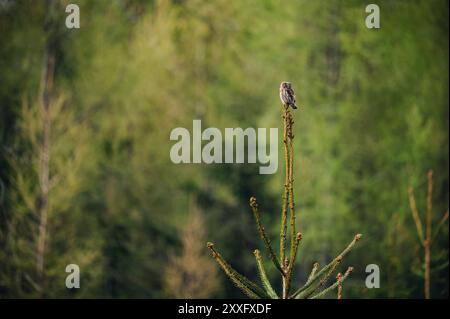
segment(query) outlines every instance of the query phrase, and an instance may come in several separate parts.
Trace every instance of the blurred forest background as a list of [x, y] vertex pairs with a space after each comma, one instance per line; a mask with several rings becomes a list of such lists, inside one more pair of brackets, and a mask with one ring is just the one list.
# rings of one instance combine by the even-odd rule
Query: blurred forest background
[[[72, 1], [36, 1], [2, 0], [0, 4], [0, 297], [101, 297], [105, 298], [224, 297], [243, 297], [216, 267], [205, 245], [210, 239], [237, 270], [257, 280], [252, 250], [261, 246], [248, 204], [249, 196], [258, 197], [265, 225], [277, 243], [283, 178], [283, 165], [280, 142], [279, 171], [273, 175], [258, 175], [258, 165], [175, 165], [169, 159], [171, 129], [182, 126], [191, 130], [193, 119], [202, 119], [203, 127], [281, 127], [278, 87], [283, 79], [293, 83], [301, 108], [295, 112], [296, 197], [299, 211], [298, 224], [303, 235], [294, 285], [304, 282], [313, 262], [326, 263], [359, 232], [365, 237], [344, 262], [343, 269], [350, 265], [356, 268], [344, 288], [344, 298], [423, 298], [423, 254], [408, 204], [408, 187], [414, 187], [419, 212], [424, 220], [428, 169], [434, 170], [433, 219], [435, 226], [449, 206], [449, 93], [448, 0], [376, 0], [381, 10], [381, 29], [366, 29], [365, 22], [367, 1], [185, 0], [159, 1], [129, 0], [73, 1], [80, 6], [81, 29], [65, 28], [65, 6]], [[431, 298], [448, 297], [448, 223], [431, 246]], [[81, 267], [81, 289], [65, 288], [66, 265], [73, 263]], [[376, 263], [380, 268], [380, 289], [365, 288], [365, 266]], [[278, 278], [275, 268], [268, 267], [274, 282]]]

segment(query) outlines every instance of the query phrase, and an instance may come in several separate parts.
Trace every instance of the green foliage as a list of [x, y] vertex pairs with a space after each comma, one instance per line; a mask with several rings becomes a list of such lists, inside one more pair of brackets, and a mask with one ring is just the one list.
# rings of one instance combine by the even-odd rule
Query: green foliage
[[[45, 264], [46, 286], [43, 294], [36, 279], [35, 251], [38, 232], [35, 211], [39, 201], [38, 166], [42, 124], [39, 113], [39, 95], [47, 35], [44, 31], [45, 1], [13, 0], [0, 4], [0, 297], [166, 297], [161, 269], [180, 244], [177, 230], [185, 224], [189, 198], [194, 198], [205, 212], [206, 236], [215, 242], [226, 243], [221, 251], [242, 273], [253, 274], [248, 280], [258, 280], [253, 257], [247, 251], [258, 246], [251, 215], [243, 211], [250, 196], [257, 196], [263, 209], [266, 238], [275, 238], [281, 227], [278, 219], [279, 187], [284, 181], [280, 172], [271, 176], [258, 175], [255, 165], [174, 165], [169, 158], [171, 128], [190, 127], [193, 119], [201, 119], [206, 127], [280, 127], [277, 91], [280, 81], [289, 80], [295, 86], [301, 113], [296, 119], [297, 135], [294, 142], [296, 179], [297, 229], [304, 234], [292, 286], [302, 286], [316, 259], [323, 266], [346, 244], [351, 233], [361, 232], [366, 236], [363, 245], [342, 262], [354, 265], [356, 270], [345, 280], [345, 296], [351, 298], [388, 297], [419, 298], [423, 296], [421, 248], [410, 215], [407, 190], [411, 185], [419, 195], [427, 190], [422, 178], [430, 168], [435, 172], [433, 200], [436, 226], [440, 214], [448, 209], [449, 196], [448, 97], [448, 0], [393, 1], [380, 0], [381, 30], [366, 29], [364, 22], [366, 1], [285, 1], [282, 5], [276, 0], [218, 1], [77, 1], [81, 11], [81, 29], [64, 29], [66, 0], [54, 1], [63, 9], [55, 11], [57, 41], [55, 78], [52, 99], [55, 108], [49, 172], [54, 184], [49, 194], [48, 238]], [[448, 259], [448, 227], [443, 227], [432, 248], [431, 296], [438, 298], [448, 297], [448, 267], [441, 262]], [[65, 266], [70, 263], [80, 264], [82, 289], [72, 292], [64, 287]], [[381, 270], [381, 289], [365, 289], [364, 264], [377, 263]], [[261, 262], [275, 292], [282, 286], [274, 279], [280, 272], [265, 257]], [[223, 275], [219, 297], [242, 297]], [[424, 196], [417, 196], [418, 207], [425, 207]]]

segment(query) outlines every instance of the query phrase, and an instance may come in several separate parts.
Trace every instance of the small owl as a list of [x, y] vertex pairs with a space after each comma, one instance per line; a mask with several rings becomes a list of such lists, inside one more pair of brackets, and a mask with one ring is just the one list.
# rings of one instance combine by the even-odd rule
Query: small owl
[[290, 82], [282, 82], [280, 86], [280, 98], [283, 104], [287, 107], [291, 106], [293, 109], [297, 109], [296, 103], [294, 90], [293, 90]]

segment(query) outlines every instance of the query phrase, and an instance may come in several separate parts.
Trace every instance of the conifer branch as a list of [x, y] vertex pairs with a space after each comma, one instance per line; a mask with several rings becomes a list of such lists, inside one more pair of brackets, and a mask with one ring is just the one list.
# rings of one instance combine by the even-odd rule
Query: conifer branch
[[280, 241], [280, 260], [283, 264], [285, 257], [286, 242], [287, 224], [287, 210], [288, 206], [289, 186], [289, 162], [290, 162], [288, 146], [288, 115], [287, 117], [288, 108], [286, 106], [282, 106], [283, 114], [282, 116], [283, 120], [283, 141], [284, 147], [285, 169], [285, 173], [284, 190], [282, 200], [282, 216], [281, 220]]
[[302, 287], [295, 292], [292, 296], [293, 298], [300, 299], [310, 294], [310, 288], [319, 281], [319, 287], [324, 278], [328, 279], [332, 272], [333, 271], [329, 272], [330, 269], [334, 270], [337, 266], [342, 260], [352, 249], [356, 243], [360, 240], [362, 236], [361, 234], [356, 234], [352, 242], [334, 259], [329, 264], [324, 267]]
[[258, 205], [255, 197], [251, 197], [250, 200], [250, 206], [252, 210], [252, 212], [256, 222], [258, 231], [262, 239], [272, 261], [276, 267], [284, 275], [284, 271], [280, 264], [280, 263], [272, 248], [270, 240], [267, 236], [261, 222], [260, 215], [258, 209]]
[[261, 281], [266, 292], [272, 299], [279, 299], [278, 295], [276, 293], [271, 285], [266, 273], [262, 260], [262, 257], [259, 250], [255, 250], [254, 253], [256, 260], [259, 273]]
[[356, 243], [362, 238], [362, 234], [356, 234], [352, 242], [342, 251], [340, 255], [342, 258], [346, 256], [353, 248]]
[[306, 284], [309, 284], [313, 278], [314, 278], [317, 271], [319, 267], [319, 263], [315, 262], [317, 263], [314, 263], [313, 267], [309, 276], [308, 277]]
[[289, 169], [288, 171], [289, 175], [288, 179], [289, 185], [289, 199], [290, 219], [291, 237], [290, 260], [291, 262], [294, 257], [295, 253], [296, 237], [296, 221], [295, 206], [293, 184], [294, 180], [293, 175], [293, 140], [294, 136], [293, 131], [293, 127], [294, 121], [288, 107], [286, 112], [287, 120], [287, 133], [289, 141], [288, 154], [289, 152]]
[[299, 288], [296, 292], [292, 294], [291, 298], [300, 299], [304, 298], [307, 294], [307, 290], [310, 291], [310, 288], [316, 283], [324, 276], [326, 276], [326, 275], [330, 269], [334, 267], [337, 261], [337, 258], [335, 258], [310, 279], [303, 287]]
[[309, 298], [312, 295], [326, 283], [336, 269], [341, 263], [342, 262], [342, 258], [343, 257], [339, 256], [333, 260], [329, 265], [330, 265], [327, 270], [326, 272], [322, 273], [322, 276], [317, 276], [317, 278], [313, 279], [309, 287], [299, 294], [296, 298], [297, 299]]
[[[337, 277], [337, 281], [333, 284], [327, 288], [315, 295], [310, 298], [312, 299], [316, 299], [320, 298], [324, 296], [333, 290], [340, 286], [342, 290], [342, 284], [345, 280], [350, 274], [353, 270], [353, 267], [349, 267], [343, 276], [339, 273]], [[342, 295], [338, 293], [338, 299], [342, 299]]]
[[213, 257], [225, 273], [231, 280], [235, 285], [237, 287], [243, 291], [247, 296], [254, 299], [265, 298], [270, 298], [263, 290], [254, 283], [242, 275], [232, 268], [214, 248], [214, 244], [208, 241], [207, 246], [212, 252]]
[[302, 237], [301, 233], [297, 233], [297, 235], [295, 239], [294, 249], [294, 253], [291, 259], [287, 268], [286, 277], [286, 294], [290, 293], [289, 292], [291, 280], [296, 259], [298, 249], [300, 241], [301, 241]]

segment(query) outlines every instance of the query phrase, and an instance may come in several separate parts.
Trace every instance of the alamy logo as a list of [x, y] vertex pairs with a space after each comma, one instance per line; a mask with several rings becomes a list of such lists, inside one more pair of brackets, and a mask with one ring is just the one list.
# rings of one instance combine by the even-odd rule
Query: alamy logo
[[380, 288], [380, 270], [378, 265], [374, 264], [370, 264], [368, 265], [367, 265], [365, 270], [368, 274], [366, 278], [365, 283], [366, 287], [370, 289], [375, 288]]
[[66, 273], [70, 273], [66, 278], [65, 285], [66, 283], [66, 288], [71, 289], [76, 288], [80, 288], [80, 269], [78, 265], [74, 264], [68, 264], [65, 269]]
[[[266, 128], [258, 128], [257, 131], [253, 128], [225, 128], [224, 137], [220, 130], [213, 127], [207, 128], [202, 132], [201, 120], [193, 120], [192, 139], [190, 132], [185, 128], [179, 127], [172, 130], [170, 136], [170, 140], [178, 142], [173, 145], [170, 151], [170, 158], [172, 162], [176, 164], [185, 163], [204, 163], [208, 164], [217, 163], [245, 163], [245, 157], [248, 163], [260, 163], [259, 174], [274, 174], [278, 168], [278, 128], [270, 128], [269, 133], [269, 143], [267, 143], [267, 132]], [[245, 147], [245, 140], [247, 140], [247, 147]], [[191, 154], [191, 144], [192, 146], [192, 157]], [[267, 149], [269, 144], [269, 153]]]
[[368, 4], [365, 9], [366, 13], [371, 13], [366, 17], [365, 22], [366, 26], [369, 30], [374, 28], [379, 29], [380, 27], [380, 9], [378, 5], [376, 4]]
[[70, 29], [76, 28], [76, 29], [80, 28], [80, 10], [78, 5], [74, 4], [70, 4], [66, 6], [65, 12], [70, 14], [66, 17], [65, 23], [66, 27]]

